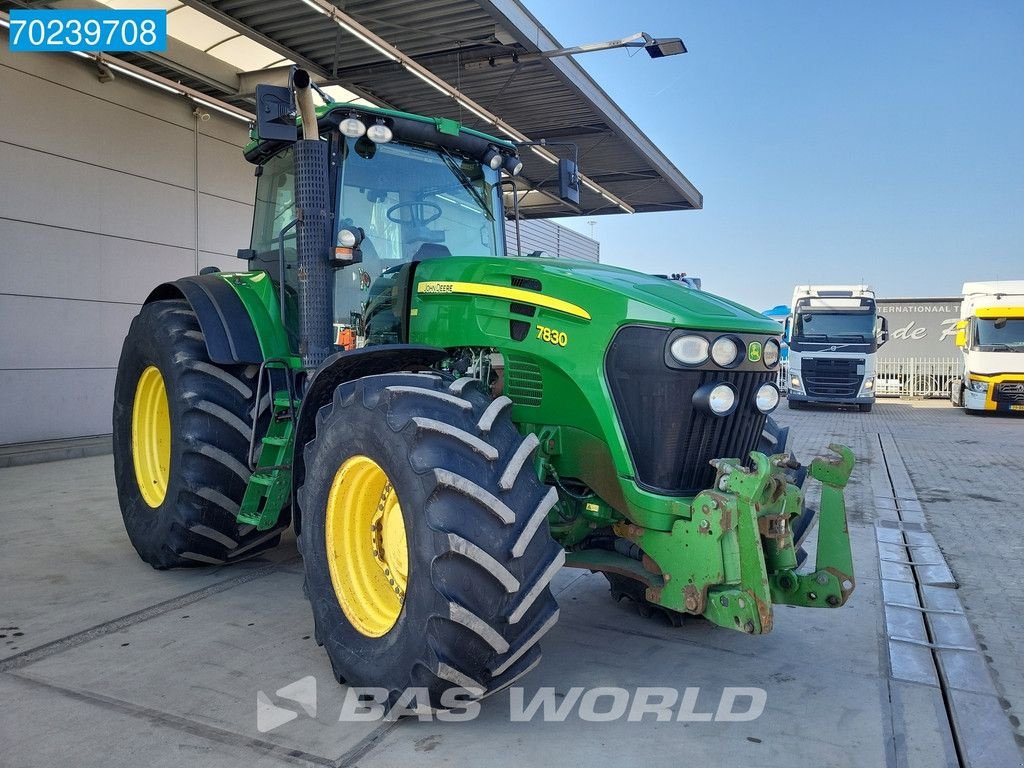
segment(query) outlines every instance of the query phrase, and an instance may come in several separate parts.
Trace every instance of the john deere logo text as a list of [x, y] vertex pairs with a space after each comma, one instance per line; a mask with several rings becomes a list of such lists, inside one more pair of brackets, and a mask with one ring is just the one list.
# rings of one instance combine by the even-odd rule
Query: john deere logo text
[[752, 362], [757, 362], [761, 360], [762, 352], [762, 345], [758, 342], [751, 342], [748, 347], [748, 359]]

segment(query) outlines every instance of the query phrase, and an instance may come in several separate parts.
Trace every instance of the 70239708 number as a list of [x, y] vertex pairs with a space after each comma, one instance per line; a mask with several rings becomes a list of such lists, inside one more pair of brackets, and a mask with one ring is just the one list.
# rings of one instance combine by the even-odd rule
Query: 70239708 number
[[101, 9], [87, 10], [11, 9], [9, 48], [15, 52], [63, 51], [111, 52], [134, 51], [166, 51], [167, 45], [166, 10], [139, 10]]
[[536, 338], [560, 347], [566, 347], [568, 343], [568, 337], [566, 332], [557, 330], [546, 326], [536, 325], [537, 334]]

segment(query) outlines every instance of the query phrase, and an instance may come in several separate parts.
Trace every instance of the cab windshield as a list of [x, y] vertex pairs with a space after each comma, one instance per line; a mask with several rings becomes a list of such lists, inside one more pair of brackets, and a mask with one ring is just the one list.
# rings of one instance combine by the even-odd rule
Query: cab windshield
[[1012, 318], [1004, 317], [989, 319], [976, 318], [975, 323], [975, 347], [980, 351], [1015, 351], [1024, 352], [1024, 318]]
[[[398, 340], [402, 335], [397, 323], [402, 314], [405, 291], [399, 289], [408, 271], [401, 268], [413, 261], [448, 256], [492, 256], [504, 254], [503, 224], [499, 199], [499, 171], [441, 149], [399, 144], [375, 144], [364, 137], [344, 140], [337, 177], [339, 188], [336, 230], [362, 228], [365, 237], [361, 244], [362, 262], [337, 271], [335, 281], [335, 319], [339, 336], [350, 330], [357, 343], [379, 343]], [[344, 346], [354, 339], [346, 336]]]
[[814, 341], [825, 341], [842, 340], [856, 342], [870, 341], [875, 336], [875, 316], [873, 312], [811, 312], [798, 312], [795, 330], [795, 338], [799, 340]]

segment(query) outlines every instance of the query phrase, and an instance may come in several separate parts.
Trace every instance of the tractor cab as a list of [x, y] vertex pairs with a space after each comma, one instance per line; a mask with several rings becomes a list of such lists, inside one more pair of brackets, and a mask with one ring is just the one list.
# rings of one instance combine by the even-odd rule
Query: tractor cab
[[[455, 122], [345, 104], [329, 104], [317, 110], [320, 138], [329, 147], [330, 235], [333, 251], [333, 315], [335, 346], [348, 350], [369, 344], [398, 343], [408, 340], [407, 311], [412, 265], [423, 260], [449, 256], [504, 256], [505, 248], [500, 180], [503, 167], [511, 173], [521, 167], [513, 146], [461, 127]], [[247, 156], [259, 165], [251, 248], [247, 251], [252, 269], [266, 269], [293, 294], [297, 293], [298, 264], [294, 142], [252, 144]]]

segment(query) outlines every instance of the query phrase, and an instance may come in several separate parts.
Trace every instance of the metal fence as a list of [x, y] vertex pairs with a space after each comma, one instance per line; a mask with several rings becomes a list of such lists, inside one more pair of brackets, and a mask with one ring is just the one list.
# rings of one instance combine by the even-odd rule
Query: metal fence
[[[963, 370], [962, 358], [920, 358], [878, 360], [876, 364], [876, 395], [882, 397], [949, 397], [951, 381], [961, 378]], [[788, 389], [788, 366], [784, 361], [780, 366], [777, 384], [784, 392]]]
[[876, 366], [876, 396], [928, 397], [949, 397], [951, 381], [961, 378], [963, 370], [963, 360], [956, 358], [919, 358], [878, 360]]

